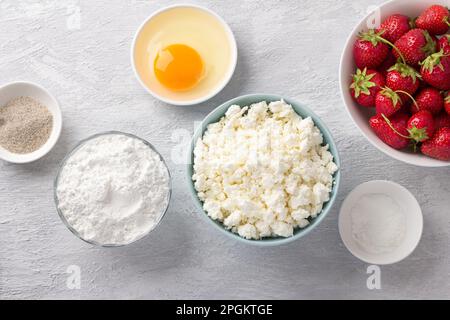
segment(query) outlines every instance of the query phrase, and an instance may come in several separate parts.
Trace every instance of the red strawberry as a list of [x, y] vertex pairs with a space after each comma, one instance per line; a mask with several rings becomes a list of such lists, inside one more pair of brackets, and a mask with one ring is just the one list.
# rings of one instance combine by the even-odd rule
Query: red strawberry
[[430, 85], [440, 90], [450, 90], [450, 56], [445, 56], [442, 50], [437, 53], [431, 55], [427, 58], [421, 63], [421, 73], [423, 80], [427, 82]]
[[401, 108], [402, 104], [402, 100], [396, 92], [389, 88], [385, 88], [377, 93], [375, 101], [376, 111], [377, 114], [383, 114], [388, 117], [389, 117], [396, 113]]
[[407, 126], [410, 138], [416, 143], [425, 141], [432, 137], [435, 131], [435, 122], [432, 115], [429, 111], [423, 110], [414, 114], [409, 120]]
[[395, 42], [395, 47], [398, 49], [393, 51], [394, 55], [398, 58], [402, 55], [407, 63], [415, 67], [420, 62], [430, 55], [436, 52], [437, 44], [427, 31], [420, 29], [412, 29]]
[[[386, 77], [386, 85], [390, 88], [395, 91], [404, 91], [411, 95], [413, 95], [417, 90], [420, 84], [419, 77], [420, 79], [420, 74], [413, 68], [405, 64], [399, 62], [389, 69], [389, 71]], [[408, 100], [406, 94], [400, 94], [400, 96], [404, 102]]]
[[377, 136], [384, 142], [390, 146], [395, 149], [402, 149], [408, 146], [410, 140], [408, 137], [407, 124], [409, 117], [405, 114], [401, 113], [397, 113], [389, 119], [381, 114], [382, 115], [376, 115], [370, 118], [369, 124], [374, 131]]
[[377, 32], [382, 32], [381, 36], [387, 40], [393, 43], [399, 39], [403, 35], [411, 29], [411, 22], [410, 18], [404, 15], [399, 14], [395, 14], [388, 17], [380, 26], [377, 30]]
[[450, 54], [450, 35], [447, 34], [440, 38], [438, 43], [439, 45], [439, 50], [443, 50], [443, 53], [446, 55]]
[[435, 124], [436, 130], [445, 127], [450, 127], [450, 115], [445, 112], [442, 112], [436, 116], [435, 117]]
[[448, 31], [449, 27], [449, 16], [450, 18], [449, 10], [443, 6], [439, 5], [433, 5], [427, 9], [417, 18], [415, 22], [417, 27], [421, 29], [427, 30], [430, 34], [435, 35], [440, 35], [444, 34]]
[[390, 51], [387, 57], [383, 62], [377, 69], [385, 78], [387, 76], [388, 70], [396, 64], [397, 60], [392, 52], [393, 51]]
[[447, 92], [444, 102], [444, 108], [447, 114], [450, 115], [450, 92]]
[[413, 114], [417, 112], [422, 110], [426, 110], [435, 115], [439, 113], [442, 109], [444, 105], [444, 100], [442, 96], [439, 91], [433, 88], [429, 87], [421, 90], [417, 95], [415, 99], [416, 103], [411, 106], [411, 111]]
[[450, 127], [445, 127], [440, 129], [436, 132], [432, 138], [426, 141], [422, 144], [421, 149], [422, 153], [431, 157], [434, 158], [445, 161], [450, 161]]
[[389, 49], [388, 45], [383, 42], [384, 40], [380, 35], [380, 33], [377, 33], [372, 29], [365, 33], [360, 33], [357, 40], [355, 42], [353, 50], [354, 59], [357, 67], [361, 69], [366, 68], [371, 69], [375, 69], [383, 63], [389, 53]]
[[352, 96], [356, 101], [359, 104], [365, 107], [374, 107], [376, 94], [380, 91], [385, 84], [385, 80], [383, 76], [378, 72], [373, 70], [367, 70], [366, 67], [362, 72], [359, 68], [353, 76], [353, 81], [350, 87], [350, 91]]

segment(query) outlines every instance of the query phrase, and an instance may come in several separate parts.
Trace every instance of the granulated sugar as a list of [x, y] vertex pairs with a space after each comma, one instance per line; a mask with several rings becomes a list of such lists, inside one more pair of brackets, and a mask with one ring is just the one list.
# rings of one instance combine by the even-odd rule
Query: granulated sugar
[[361, 247], [366, 251], [373, 254], [389, 253], [395, 250], [403, 241], [406, 231], [406, 217], [399, 204], [392, 198], [383, 194], [371, 194], [363, 196], [359, 199], [351, 210], [352, 232], [352, 236]]
[[49, 138], [53, 127], [53, 118], [47, 107], [34, 99], [29, 97], [19, 97], [10, 101], [4, 106], [0, 106], [0, 146], [13, 153], [20, 154], [25, 154], [33, 152], [37, 150], [44, 145]]
[[119, 134], [109, 134], [94, 138], [83, 145], [68, 159], [60, 174], [57, 189], [57, 196], [59, 204], [59, 209], [68, 223], [83, 239], [105, 245], [121, 245], [130, 243], [142, 237], [155, 227], [160, 220], [168, 205], [170, 192], [170, 183], [168, 170], [158, 154], [142, 141], [136, 138]]

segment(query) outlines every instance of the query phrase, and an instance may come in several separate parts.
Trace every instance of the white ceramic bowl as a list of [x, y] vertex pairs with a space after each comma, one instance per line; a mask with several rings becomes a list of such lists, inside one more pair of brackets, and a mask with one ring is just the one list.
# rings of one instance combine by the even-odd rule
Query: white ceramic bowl
[[[201, 103], [210, 99], [220, 92], [228, 84], [232, 77], [236, 68], [238, 55], [237, 44], [233, 32], [227, 23], [217, 14], [211, 10], [204, 7], [192, 4], [176, 4], [160, 9], [152, 14], [141, 24], [136, 33], [133, 40], [131, 50], [131, 62], [134, 73], [139, 82], [147, 92], [157, 99], [166, 103], [179, 106], [193, 105]], [[226, 74], [224, 75], [223, 80], [217, 87], [212, 89], [209, 93], [202, 97], [197, 99], [184, 101], [170, 99], [158, 94], [145, 84], [136, 68], [135, 61], [135, 48], [138, 37], [147, 23], [161, 13], [179, 7], [195, 8], [204, 11], [214, 17], [223, 27], [228, 36], [228, 40], [232, 51], [232, 55], [229, 68]]]
[[[356, 125], [367, 139], [378, 149], [391, 157], [409, 164], [426, 167], [439, 167], [450, 166], [450, 162], [437, 160], [426, 156], [422, 154], [396, 150], [387, 145], [378, 138], [369, 126], [369, 119], [371, 114], [371, 110], [360, 106], [353, 100], [349, 91], [349, 86], [351, 82], [351, 77], [354, 73], [356, 69], [353, 59], [353, 45], [360, 31], [368, 30], [374, 14], [370, 13], [360, 21], [351, 33], [346, 43], [342, 54], [340, 66], [340, 84], [342, 96], [347, 110]], [[379, 8], [380, 17], [382, 22], [388, 16], [396, 13], [400, 13], [412, 17], [416, 17], [426, 8], [434, 4], [449, 5], [449, 0], [394, 0], [382, 4]]]
[[44, 88], [34, 83], [28, 82], [14, 82], [3, 86], [0, 89], [0, 107], [4, 106], [11, 100], [17, 97], [26, 96], [33, 98], [46, 106], [53, 116], [53, 127], [49, 138], [43, 146], [34, 152], [27, 154], [17, 154], [9, 152], [0, 146], [0, 158], [8, 162], [21, 164], [35, 161], [45, 156], [54, 147], [60, 136], [62, 127], [62, 114], [57, 100]]
[[[339, 231], [343, 242], [349, 251], [356, 257], [368, 263], [380, 265], [391, 264], [401, 261], [411, 254], [419, 243], [422, 234], [423, 226], [423, 218], [421, 209], [419, 204], [413, 195], [405, 188], [395, 183], [388, 181], [377, 180], [364, 183], [355, 188], [346, 198], [341, 207], [339, 217]], [[359, 198], [365, 194], [386, 194], [393, 198], [403, 210], [406, 216], [406, 231], [404, 239], [400, 246], [390, 253], [377, 254], [369, 253], [360, 246], [352, 236], [351, 210]]]

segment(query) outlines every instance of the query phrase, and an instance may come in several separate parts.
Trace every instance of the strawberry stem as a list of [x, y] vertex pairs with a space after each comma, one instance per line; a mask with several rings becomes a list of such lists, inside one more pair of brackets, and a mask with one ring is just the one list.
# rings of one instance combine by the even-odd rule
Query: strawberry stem
[[420, 109], [416, 101], [412, 95], [405, 91], [401, 90], [397, 90], [394, 92], [401, 93], [402, 93], [408, 96], [413, 102], [415, 106], [417, 111], [420, 111]]
[[399, 55], [402, 61], [405, 65], [407, 64], [405, 59], [403, 55], [399, 49], [391, 42], [387, 40], [380, 36], [377, 36], [377, 39], [392, 47]]
[[401, 137], [408, 139], [410, 139], [410, 137], [408, 136], [406, 136], [397, 131], [394, 127], [391, 122], [384, 114], [385, 113], [381, 113], [381, 115], [388, 125], [395, 133]]

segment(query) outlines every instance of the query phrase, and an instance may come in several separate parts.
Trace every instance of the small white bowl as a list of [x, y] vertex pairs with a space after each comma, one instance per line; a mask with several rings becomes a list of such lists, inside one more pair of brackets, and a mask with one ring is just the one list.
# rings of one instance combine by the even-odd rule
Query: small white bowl
[[[422, 236], [423, 224], [423, 218], [421, 209], [419, 204], [413, 195], [405, 188], [393, 182], [380, 180], [376, 180], [361, 184], [352, 191], [346, 198], [341, 207], [339, 217], [339, 230], [342, 241], [347, 248], [353, 255], [361, 260], [371, 264], [382, 265], [397, 263], [410, 255], [416, 248]], [[352, 235], [351, 210], [360, 197], [369, 194], [384, 194], [389, 196], [394, 199], [403, 210], [406, 217], [406, 233], [403, 241], [400, 246], [390, 253], [376, 254], [370, 253], [363, 249], [355, 240]]]
[[[425, 167], [441, 167], [450, 166], [450, 161], [442, 161], [428, 157], [423, 154], [397, 150], [392, 148], [380, 140], [372, 130], [369, 124], [370, 112], [369, 108], [365, 108], [360, 106], [353, 100], [349, 91], [349, 86], [351, 82], [351, 75], [355, 73], [356, 67], [353, 60], [353, 45], [360, 31], [368, 30], [368, 24], [374, 15], [373, 11], [362, 19], [353, 30], [347, 40], [342, 54], [340, 66], [340, 76], [339, 74], [341, 92], [346, 109], [356, 125], [371, 144], [389, 156], [393, 158], [409, 164]], [[395, 0], [382, 4], [379, 8], [380, 17], [382, 21], [390, 15], [397, 13], [407, 15], [413, 18], [417, 17], [420, 13], [428, 7], [434, 4], [449, 5], [449, 0]]]
[[[154, 97], [161, 101], [172, 105], [183, 106], [200, 104], [210, 99], [219, 93], [228, 84], [232, 77], [236, 68], [238, 56], [237, 44], [233, 33], [231, 29], [224, 19], [210, 9], [200, 6], [192, 4], [175, 4], [158, 10], [149, 16], [140, 26], [136, 32], [132, 43], [131, 52], [131, 63], [135, 76], [144, 89]], [[141, 32], [148, 22], [163, 12], [180, 7], [195, 8], [204, 11], [214, 17], [223, 27], [228, 36], [228, 40], [231, 47], [232, 54], [229, 68], [222, 81], [219, 85], [206, 95], [197, 99], [182, 101], [184, 100], [174, 100], [161, 96], [155, 92], [145, 84], [136, 68], [135, 61], [135, 49], [137, 40]]]
[[9, 152], [0, 146], [0, 158], [8, 162], [20, 164], [29, 163], [38, 160], [47, 154], [54, 146], [60, 137], [62, 126], [62, 114], [57, 100], [44, 88], [34, 83], [28, 82], [13, 82], [0, 87], [0, 108], [7, 104], [12, 99], [22, 96], [28, 96], [38, 101], [47, 107], [53, 116], [53, 127], [49, 138], [43, 146], [34, 152], [26, 154], [17, 154]]

